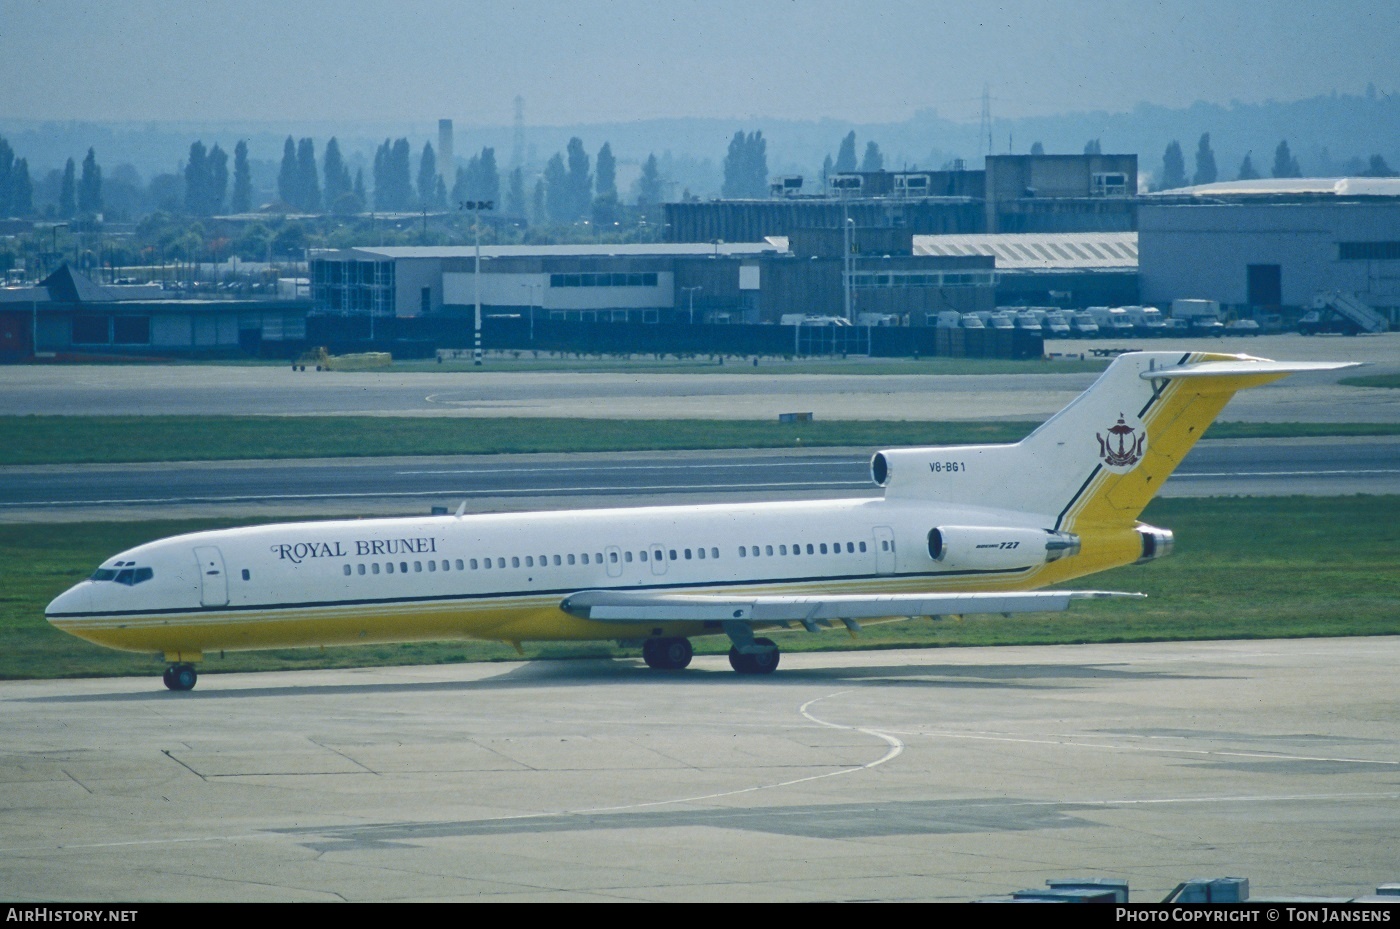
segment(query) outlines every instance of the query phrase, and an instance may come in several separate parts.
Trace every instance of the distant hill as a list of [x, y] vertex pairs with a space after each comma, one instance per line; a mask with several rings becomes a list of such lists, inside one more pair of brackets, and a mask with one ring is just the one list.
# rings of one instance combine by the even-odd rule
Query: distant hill
[[[1288, 102], [1197, 104], [1182, 109], [1141, 104], [1126, 112], [1073, 112], [1055, 116], [993, 121], [993, 151], [1026, 153], [1037, 140], [1050, 153], [1078, 153], [1089, 139], [1099, 139], [1103, 152], [1135, 152], [1145, 177], [1160, 174], [1163, 151], [1172, 140], [1180, 142], [1191, 174], [1198, 137], [1208, 131], [1222, 179], [1233, 179], [1244, 154], [1251, 151], [1256, 168], [1267, 176], [1278, 141], [1287, 139], [1305, 174], [1343, 174], [1350, 160], [1381, 154], [1392, 167], [1400, 167], [1400, 95], [1369, 91], [1362, 95], [1335, 94]], [[887, 168], [938, 167], [957, 157], [978, 168], [986, 143], [979, 144], [977, 123], [947, 120], [928, 108], [901, 122], [866, 123], [838, 120], [730, 120], [675, 118], [622, 123], [526, 127], [527, 164], [537, 170], [574, 135], [580, 137], [591, 155], [607, 140], [621, 163], [635, 165], [652, 153], [669, 158], [675, 196], [686, 186], [698, 196], [716, 196], [726, 148], [735, 131], [763, 131], [771, 174], [799, 173], [816, 177], [827, 154], [834, 157], [844, 134], [855, 130], [859, 152], [872, 140], [881, 147]], [[319, 156], [331, 135], [337, 137], [351, 169], [362, 167], [369, 181], [375, 147], [386, 138], [409, 137], [416, 158], [425, 140], [437, 143], [437, 124], [334, 123], [312, 120], [303, 123], [191, 122], [104, 123], [0, 119], [0, 131], [19, 157], [28, 157], [35, 178], [94, 147], [104, 169], [130, 162], [147, 182], [156, 173], [177, 171], [195, 139], [231, 152], [238, 139], [246, 139], [252, 159], [276, 163], [286, 136], [314, 138]], [[461, 162], [484, 146], [493, 146], [503, 171], [509, 167], [513, 141], [512, 126], [469, 126], [457, 120], [454, 149]], [[622, 169], [618, 181], [636, 172]]]

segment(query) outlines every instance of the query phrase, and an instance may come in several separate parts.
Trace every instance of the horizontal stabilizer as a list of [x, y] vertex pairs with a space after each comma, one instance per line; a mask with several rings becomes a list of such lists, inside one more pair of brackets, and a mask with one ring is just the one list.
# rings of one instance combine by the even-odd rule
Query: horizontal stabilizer
[[1215, 360], [1184, 364], [1142, 371], [1138, 376], [1143, 380], [1247, 376], [1278, 376], [1299, 373], [1336, 370], [1359, 366], [1360, 362], [1332, 362], [1276, 361], [1241, 354], [1230, 360]]
[[1145, 596], [1139, 593], [1104, 591], [1055, 591], [887, 595], [778, 596], [732, 597], [697, 595], [671, 595], [605, 591], [584, 591], [564, 599], [560, 608], [573, 615], [597, 621], [622, 622], [697, 621], [734, 622], [793, 622], [806, 623], [825, 620], [853, 620], [892, 617], [1064, 611], [1072, 600]]

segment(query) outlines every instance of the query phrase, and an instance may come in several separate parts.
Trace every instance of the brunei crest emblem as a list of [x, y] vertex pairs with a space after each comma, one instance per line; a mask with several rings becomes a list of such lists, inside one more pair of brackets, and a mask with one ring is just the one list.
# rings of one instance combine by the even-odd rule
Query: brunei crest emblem
[[1096, 433], [1100, 448], [1099, 454], [1104, 466], [1111, 470], [1123, 472], [1132, 469], [1142, 458], [1145, 451], [1147, 435], [1140, 422], [1130, 426], [1122, 413], [1116, 423], [1107, 430], [1107, 435]]

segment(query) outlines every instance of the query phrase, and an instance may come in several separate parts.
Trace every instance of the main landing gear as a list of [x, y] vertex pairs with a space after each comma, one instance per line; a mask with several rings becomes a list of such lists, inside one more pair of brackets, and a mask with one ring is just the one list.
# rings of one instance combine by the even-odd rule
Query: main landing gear
[[198, 677], [195, 667], [188, 663], [177, 663], [168, 667], [163, 674], [163, 681], [166, 687], [173, 691], [188, 691], [194, 688]]
[[643, 659], [649, 667], [659, 670], [680, 670], [688, 666], [693, 656], [692, 646], [687, 638], [658, 638], [646, 640], [643, 644]]
[[760, 637], [753, 639], [748, 651], [741, 651], [738, 645], [731, 647], [729, 654], [729, 661], [733, 669], [740, 674], [767, 674], [775, 671], [779, 663], [779, 650], [772, 640]]
[[[726, 629], [734, 643], [729, 652], [729, 661], [733, 669], [739, 674], [769, 674], [777, 669], [779, 662], [779, 649], [773, 641], [767, 638], [754, 638], [750, 627], [745, 624], [736, 624], [732, 632]], [[692, 646], [688, 639], [682, 637], [649, 638], [643, 642], [642, 651], [644, 660], [649, 667], [658, 670], [681, 670], [690, 664], [693, 654]]]

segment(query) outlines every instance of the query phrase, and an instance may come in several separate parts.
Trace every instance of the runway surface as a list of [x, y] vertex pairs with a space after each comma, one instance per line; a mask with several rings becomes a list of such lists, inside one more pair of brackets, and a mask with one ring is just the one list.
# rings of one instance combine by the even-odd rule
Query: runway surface
[[[778, 360], [756, 369], [731, 366], [706, 373], [579, 373], [476, 371], [293, 372], [289, 366], [115, 365], [8, 366], [0, 370], [0, 415], [157, 415], [364, 415], [478, 417], [506, 416], [629, 419], [719, 419], [770, 420], [785, 412], [812, 412], [818, 419], [938, 421], [1043, 420], [1066, 405], [1096, 378], [1093, 373], [1000, 375], [876, 375], [857, 373], [870, 363], [856, 359], [819, 374], [782, 373], [785, 363]], [[1340, 377], [1396, 371], [1400, 364], [1400, 332], [1350, 339], [1307, 339], [1300, 336], [1274, 336], [1200, 343], [1144, 342], [1138, 348], [1246, 352], [1288, 360], [1362, 361], [1372, 365], [1362, 371], [1301, 374], [1235, 397], [1223, 417], [1230, 420], [1280, 422], [1400, 422], [1400, 397], [1395, 390], [1336, 386]], [[1046, 346], [1078, 354], [1105, 343], [1065, 343]]]
[[574, 661], [204, 676], [195, 692], [167, 693], [155, 678], [0, 683], [0, 885], [9, 901], [195, 901], [675, 901], [963, 900], [1038, 886], [1048, 878], [1109, 876], [1128, 880], [1134, 901], [1159, 901], [1180, 879], [1244, 875], [1254, 897], [1299, 893], [1357, 896], [1400, 877], [1400, 699], [1394, 686], [1400, 637], [1350, 639], [789, 654], [773, 678], [738, 678], [720, 658], [702, 657], [686, 673], [651, 672], [638, 660]]
[[[465, 500], [470, 511], [879, 495], [869, 476], [870, 449], [484, 456], [20, 467], [0, 468], [0, 522], [157, 518], [179, 512], [226, 515], [262, 513], [362, 515], [429, 512], [434, 505], [454, 509]], [[1166, 496], [1400, 493], [1400, 437], [1339, 439], [1215, 440], [1199, 443], [1163, 489]]]

